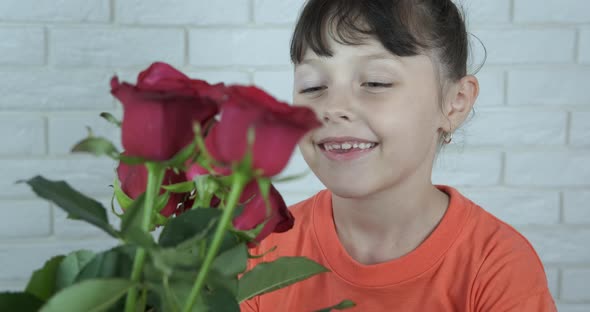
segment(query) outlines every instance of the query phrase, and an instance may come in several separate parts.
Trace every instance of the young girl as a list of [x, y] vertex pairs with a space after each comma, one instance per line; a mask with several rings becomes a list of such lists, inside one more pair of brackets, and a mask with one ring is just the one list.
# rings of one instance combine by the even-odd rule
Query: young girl
[[432, 184], [431, 177], [434, 159], [441, 146], [451, 141], [452, 133], [463, 123], [476, 101], [479, 86], [476, 78], [466, 73], [468, 37], [461, 14], [452, 0], [309, 0], [302, 11], [292, 38], [291, 56], [295, 66], [294, 104], [313, 108], [325, 125], [301, 140], [300, 148], [305, 160], [327, 189], [290, 208], [296, 219], [295, 228], [285, 233], [270, 235], [253, 253], [261, 254], [278, 245], [277, 250], [251, 262], [248, 267], [283, 256], [306, 256], [326, 266], [330, 271], [277, 291], [260, 296], [242, 304], [242, 311], [314, 311], [350, 299], [356, 303], [355, 311], [557, 311], [549, 291], [543, 266], [533, 248], [522, 235], [469, 200], [452, 187]]

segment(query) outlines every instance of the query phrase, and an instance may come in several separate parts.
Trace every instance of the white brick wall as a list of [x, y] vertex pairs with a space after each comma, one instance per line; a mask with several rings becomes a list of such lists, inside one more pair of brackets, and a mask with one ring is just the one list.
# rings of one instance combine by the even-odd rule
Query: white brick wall
[[[196, 77], [215, 82], [256, 83], [285, 101], [291, 98], [292, 70], [289, 61], [290, 30], [304, 0], [229, 0], [225, 1], [177, 0], [164, 2], [152, 0], [61, 0], [57, 6], [54, 2], [26, 0], [1, 0], [0, 10], [0, 210], [7, 222], [0, 228], [0, 267], [11, 269], [0, 270], [0, 290], [20, 288], [33, 270], [51, 255], [77, 248], [104, 248], [114, 243], [88, 225], [66, 219], [61, 210], [37, 199], [25, 185], [15, 185], [14, 181], [40, 173], [48, 177], [65, 179], [109, 205], [110, 185], [114, 176], [114, 163], [108, 160], [67, 154], [71, 145], [86, 134], [85, 126], [91, 126], [97, 134], [117, 138], [118, 132], [97, 116], [102, 110], [120, 114], [120, 109], [108, 92], [108, 80], [114, 72], [126, 80], [134, 80], [137, 72], [156, 60], [167, 61]], [[590, 94], [590, 0], [457, 0], [466, 9], [469, 29], [484, 42], [488, 50], [488, 62], [478, 75], [482, 89], [474, 117], [458, 132], [455, 140], [438, 159], [433, 182], [453, 185], [494, 214], [514, 225], [528, 237], [537, 249], [546, 266], [550, 288], [558, 301], [561, 312], [590, 311], [590, 293], [584, 285], [590, 277]], [[277, 185], [290, 204], [321, 190], [322, 185], [312, 174], [301, 181]], [[307, 167], [298, 152], [288, 166], [286, 174], [300, 173]], [[482, 48], [473, 39], [473, 69], [482, 60]]]

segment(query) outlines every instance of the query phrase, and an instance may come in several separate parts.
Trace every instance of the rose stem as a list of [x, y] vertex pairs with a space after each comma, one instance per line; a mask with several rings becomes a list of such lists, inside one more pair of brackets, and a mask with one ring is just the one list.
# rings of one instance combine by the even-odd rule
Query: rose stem
[[227, 202], [226, 206], [223, 210], [221, 218], [216, 228], [212, 242], [208, 250], [195, 282], [182, 312], [190, 312], [203, 286], [210, 267], [218, 252], [225, 232], [229, 224], [232, 220], [234, 210], [238, 203], [241, 194], [245, 186], [249, 179], [249, 177], [237, 171], [233, 176], [232, 187]]
[[[151, 224], [151, 218], [155, 200], [160, 188], [164, 175], [164, 169], [160, 164], [148, 162], [144, 165], [146, 165], [148, 171], [148, 175], [143, 215], [142, 216], [141, 229], [148, 232]], [[142, 271], [146, 253], [145, 249], [139, 247], [136, 252], [132, 269], [131, 280], [138, 283]], [[125, 312], [136, 312], [137, 291], [136, 287], [132, 287], [129, 291], [126, 299]]]

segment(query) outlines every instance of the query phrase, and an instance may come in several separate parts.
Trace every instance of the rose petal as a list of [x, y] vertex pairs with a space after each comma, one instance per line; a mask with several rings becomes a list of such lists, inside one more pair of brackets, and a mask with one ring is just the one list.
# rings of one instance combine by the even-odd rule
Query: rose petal
[[[294, 225], [294, 219], [292, 215], [289, 211], [280, 193], [271, 185], [269, 196], [269, 201], [271, 205], [270, 215], [267, 215], [267, 210], [264, 199], [255, 180], [246, 186], [239, 202], [247, 202], [241, 214], [233, 220], [233, 224], [236, 229], [243, 230], [250, 230], [267, 220], [267, 222], [255, 239], [256, 242], [260, 242], [273, 232], [283, 232], [289, 230]], [[251, 247], [255, 244], [248, 244]]]

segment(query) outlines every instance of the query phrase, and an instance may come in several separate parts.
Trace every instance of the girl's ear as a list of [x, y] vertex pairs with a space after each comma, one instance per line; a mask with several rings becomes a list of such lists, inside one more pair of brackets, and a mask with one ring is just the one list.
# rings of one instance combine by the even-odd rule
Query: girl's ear
[[453, 132], [464, 122], [472, 108], [479, 94], [479, 83], [477, 78], [472, 75], [466, 75], [453, 85], [448, 91], [446, 100], [443, 104], [443, 110], [444, 120], [441, 129], [445, 132]]

